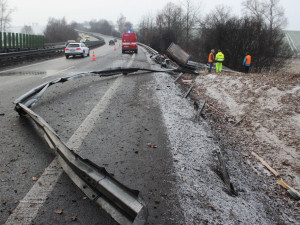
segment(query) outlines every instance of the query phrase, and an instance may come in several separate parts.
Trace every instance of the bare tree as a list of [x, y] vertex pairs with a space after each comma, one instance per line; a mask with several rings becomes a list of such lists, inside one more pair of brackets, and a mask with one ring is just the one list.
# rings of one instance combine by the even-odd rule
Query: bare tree
[[196, 22], [200, 20], [200, 8], [201, 0], [199, 4], [199, 1], [197, 7], [196, 4], [193, 3], [192, 0], [185, 0], [185, 2], [181, 5], [183, 5], [185, 10], [184, 21], [185, 39], [186, 45], [187, 47], [190, 41], [191, 30], [194, 25], [195, 27]]
[[95, 32], [97, 32], [108, 35], [112, 35], [113, 29], [114, 31], [114, 26], [109, 21], [102, 19], [98, 21], [94, 20], [92, 20], [89, 22], [90, 26], [90, 31]]
[[126, 17], [121, 14], [120, 15], [120, 16], [117, 20], [117, 24], [119, 32], [122, 34], [124, 32], [124, 28], [126, 21]]
[[207, 53], [213, 48], [221, 48], [225, 55], [225, 65], [233, 69], [242, 70], [241, 60], [243, 59], [245, 52], [249, 51], [253, 57], [252, 70], [257, 72], [266, 71], [276, 71], [282, 68], [291, 56], [291, 52], [284, 40], [284, 36], [282, 30], [278, 29], [274, 29], [271, 33], [269, 27], [265, 22], [254, 17], [247, 17], [239, 18], [231, 16], [225, 21], [215, 21], [215, 23], [211, 23], [209, 27], [202, 30], [200, 47], [206, 51], [201, 53], [201, 59], [207, 61]]
[[127, 21], [126, 21], [124, 25], [124, 30], [127, 30], [132, 29], [133, 25], [131, 22]]
[[44, 32], [46, 42], [63, 42], [69, 40], [75, 40], [78, 38], [78, 34], [71, 25], [68, 25], [64, 17], [61, 19], [49, 18], [48, 23]]
[[10, 24], [11, 20], [11, 14], [12, 14], [14, 10], [9, 8], [7, 0], [0, 0], [0, 31], [2, 32], [6, 31]]
[[211, 26], [215, 26], [216, 24], [223, 23], [231, 19], [230, 8], [226, 6], [222, 5], [219, 5], [205, 17], [202, 25], [206, 28], [210, 28]]
[[287, 24], [287, 20], [284, 14], [284, 8], [279, 5], [280, 1], [280, 0], [245, 0], [242, 4], [244, 8], [244, 9], [248, 15], [255, 18], [259, 20], [263, 20], [266, 24], [268, 24], [271, 31], [278, 28], [280, 29], [284, 28]]
[[264, 15], [266, 19], [269, 23], [271, 31], [272, 30], [278, 28], [284, 28], [287, 24], [287, 19], [284, 15], [284, 8], [279, 5], [280, 1], [281, 0], [270, 0], [262, 2], [265, 9], [265, 11]]
[[23, 25], [25, 26], [21, 29], [21, 33], [26, 34], [34, 34], [32, 27], [29, 25]]
[[265, 9], [259, 0], [246, 0], [242, 2], [242, 5], [246, 14], [251, 17], [257, 19], [258, 21], [262, 21], [263, 20], [263, 16], [265, 12]]

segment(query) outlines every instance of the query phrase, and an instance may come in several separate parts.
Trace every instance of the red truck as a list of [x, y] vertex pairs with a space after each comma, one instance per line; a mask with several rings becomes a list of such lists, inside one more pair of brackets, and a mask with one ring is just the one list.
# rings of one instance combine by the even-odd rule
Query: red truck
[[133, 52], [138, 53], [137, 38], [135, 33], [131, 31], [126, 31], [128, 32], [124, 32], [122, 38], [122, 53], [129, 52]]

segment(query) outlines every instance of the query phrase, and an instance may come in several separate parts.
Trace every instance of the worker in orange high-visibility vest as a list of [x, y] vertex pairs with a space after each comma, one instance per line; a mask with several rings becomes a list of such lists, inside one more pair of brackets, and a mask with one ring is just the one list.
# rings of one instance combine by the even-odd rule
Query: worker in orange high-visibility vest
[[243, 66], [245, 67], [245, 73], [248, 73], [249, 71], [249, 69], [251, 65], [251, 56], [249, 52], [246, 52], [246, 55], [243, 62]]
[[208, 72], [211, 72], [212, 68], [215, 58], [214, 53], [214, 49], [212, 49], [209, 55], [208, 60], [209, 68]]

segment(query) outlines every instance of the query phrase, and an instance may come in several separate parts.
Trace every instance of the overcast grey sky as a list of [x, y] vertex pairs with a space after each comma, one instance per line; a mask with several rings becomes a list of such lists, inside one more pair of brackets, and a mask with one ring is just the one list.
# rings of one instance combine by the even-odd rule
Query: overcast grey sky
[[[15, 11], [12, 15], [12, 20], [11, 24], [12, 28], [21, 27], [25, 25], [29, 25], [38, 24], [40, 27], [46, 25], [49, 17], [60, 18], [65, 17], [68, 23], [73, 21], [80, 22], [89, 21], [92, 19], [105, 19], [115, 23], [121, 13], [131, 22], [135, 25], [138, 24], [144, 15], [152, 14], [154, 15], [160, 10], [170, 1], [180, 5], [180, 0], [149, 0], [145, 1], [141, 0], [88, 0], [84, 1], [66, 0], [50, 0], [46, 1], [40, 0], [8, 0], [10, 8], [14, 8]], [[300, 30], [300, 0], [281, 0], [280, 3], [285, 9], [285, 14], [288, 19], [288, 25], [286, 29], [293, 30]], [[194, 3], [202, 2], [200, 13], [205, 14], [219, 5], [229, 6], [233, 14], [240, 15], [242, 14], [241, 0], [194, 0]]]

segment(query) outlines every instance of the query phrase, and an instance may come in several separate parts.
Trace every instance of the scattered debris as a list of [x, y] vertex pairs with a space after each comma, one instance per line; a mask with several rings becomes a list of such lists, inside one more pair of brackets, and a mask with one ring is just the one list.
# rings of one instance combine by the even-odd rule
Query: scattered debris
[[64, 211], [60, 209], [56, 209], [58, 210], [55, 210], [55, 213], [61, 215], [63, 212]]
[[32, 177], [32, 181], [37, 181], [37, 177]]
[[194, 101], [194, 106], [195, 110], [197, 110], [196, 116], [195, 120], [196, 118], [196, 121], [199, 121], [202, 114], [202, 112], [205, 106], [206, 102], [205, 100], [201, 100], [198, 102]]
[[208, 108], [210, 108], [222, 115], [226, 117], [226, 118], [230, 117], [225, 114], [227, 113], [222, 112], [212, 105], [207, 103]]
[[220, 149], [218, 147], [216, 150], [215, 148], [217, 155], [218, 159], [220, 164], [221, 170], [223, 177], [224, 182], [228, 193], [232, 195], [236, 195], [236, 193], [233, 186], [232, 182], [231, 182], [229, 174], [225, 163]]
[[189, 94], [193, 88], [194, 86], [194, 84], [192, 85], [191, 86], [184, 96], [185, 99]]
[[253, 150], [251, 154], [255, 156], [260, 162], [272, 172], [275, 176], [279, 176], [279, 173], [275, 170], [265, 161], [254, 152], [253, 153]]
[[244, 115], [240, 120], [233, 125], [234, 127], [238, 125], [245, 119], [247, 115]]
[[174, 84], [181, 76], [185, 73], [180, 73], [176, 78], [174, 81]]
[[85, 200], [88, 198], [86, 197], [81, 198], [84, 200]]
[[27, 173], [27, 169], [25, 169], [22, 171], [22, 175], [23, 174]]
[[77, 219], [77, 216], [72, 216], [71, 220], [73, 221], [77, 221], [78, 217]]
[[194, 170], [199, 171], [201, 171], [201, 168], [199, 167], [195, 167]]
[[0, 172], [6, 173], [10, 172], [6, 169], [2, 169], [2, 171]]
[[300, 193], [293, 188], [288, 185], [288, 184], [284, 182], [282, 178], [278, 180], [277, 183], [287, 190], [291, 195], [292, 196], [297, 200], [300, 200]]
[[20, 221], [24, 219], [24, 217], [19, 216], [15, 218], [17, 219], [16, 220]]
[[2, 205], [6, 205], [6, 201], [5, 200], [1, 200]]
[[185, 83], [192, 83], [194, 81], [192, 80], [183, 80], [182, 78], [182, 82]]
[[4, 116], [6, 114], [4, 113], [0, 113], [0, 116]]
[[282, 165], [286, 166], [290, 166], [290, 164], [288, 160], [287, 159], [283, 161], [282, 164]]
[[157, 146], [151, 143], [147, 143], [147, 146], [153, 148], [157, 148]]

